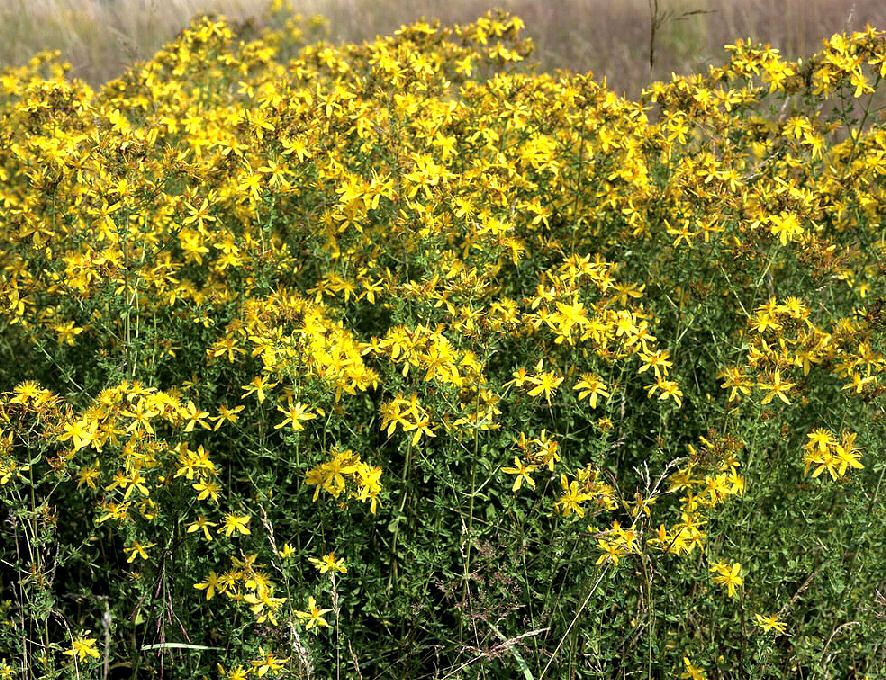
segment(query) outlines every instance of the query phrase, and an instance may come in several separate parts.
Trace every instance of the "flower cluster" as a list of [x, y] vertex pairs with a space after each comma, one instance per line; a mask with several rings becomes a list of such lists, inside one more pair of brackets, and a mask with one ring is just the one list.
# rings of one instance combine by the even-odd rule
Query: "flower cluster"
[[[266, 25], [250, 37], [218, 17], [200, 17], [153, 57], [97, 89], [71, 79], [50, 54], [0, 72], [0, 335], [0, 494], [11, 534], [0, 538], [14, 585], [0, 584], [0, 645], [54, 677], [106, 655], [160, 674], [177, 649], [226, 652], [224, 676], [339, 676], [347, 646], [358, 676], [409, 676], [416, 668], [512, 677], [501, 656], [510, 652], [525, 674], [579, 677], [578, 658], [599, 676], [649, 675], [652, 649], [685, 677], [707, 677], [690, 659], [718, 658], [718, 677], [770, 673], [820, 674], [798, 664], [825, 658], [840, 615], [873, 629], [877, 556], [862, 546], [882, 544], [881, 523], [858, 527], [852, 517], [879, 515], [886, 332], [885, 135], [873, 104], [886, 70], [886, 34], [874, 29], [829, 39], [811, 59], [789, 63], [771, 48], [740, 41], [728, 47], [726, 64], [650, 86], [636, 102], [618, 96], [588, 74], [534, 73], [521, 65], [533, 50], [520, 19], [499, 11], [453, 28], [422, 21], [358, 46], [309, 40], [323, 23], [297, 17], [276, 0]], [[841, 651], [844, 674], [875, 664], [882, 647], [859, 634]], [[825, 589], [810, 575], [847, 566], [854, 575]], [[180, 672], [190, 677], [217, 672], [208, 653]], [[531, 635], [538, 657], [527, 660], [514, 642]], [[766, 636], [748, 640], [748, 611]], [[729, 596], [710, 598], [710, 579]]]

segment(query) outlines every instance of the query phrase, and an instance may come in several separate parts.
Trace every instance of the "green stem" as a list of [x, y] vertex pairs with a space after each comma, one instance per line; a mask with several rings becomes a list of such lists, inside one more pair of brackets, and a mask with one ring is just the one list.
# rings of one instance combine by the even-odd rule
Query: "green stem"
[[[466, 543], [463, 570], [462, 599], [463, 603], [467, 601], [468, 595], [472, 540], [474, 497], [476, 490], [476, 469], [479, 452], [479, 428], [475, 422], [474, 437], [474, 446], [471, 464], [471, 490], [469, 498], [468, 524], [466, 535], [463, 530], [463, 539]], [[479, 419], [479, 413], [480, 392], [478, 386], [475, 403], [475, 409]], [[459, 640], [462, 640], [463, 626], [463, 619], [459, 619]]]

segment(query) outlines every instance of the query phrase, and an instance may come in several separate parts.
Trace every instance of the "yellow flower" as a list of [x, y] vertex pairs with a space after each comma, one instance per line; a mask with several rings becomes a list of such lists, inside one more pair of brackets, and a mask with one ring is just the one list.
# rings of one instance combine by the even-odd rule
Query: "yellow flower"
[[818, 429], [807, 435], [810, 441], [804, 445], [804, 474], [808, 473], [811, 465], [817, 466], [811, 475], [816, 478], [825, 471], [829, 472], [833, 480], [845, 475], [849, 467], [863, 470], [863, 466], [859, 461], [861, 453], [854, 445], [856, 433], [842, 432], [840, 441], [836, 440], [828, 430]]
[[591, 496], [579, 490], [579, 485], [577, 481], [568, 481], [565, 475], [561, 475], [561, 481], [562, 493], [559, 500], [554, 504], [556, 509], [565, 516], [569, 516], [570, 512], [574, 512], [580, 517], [584, 517], [584, 510], [581, 504], [586, 501], [591, 500]]
[[512, 375], [513, 379], [504, 384], [505, 387], [512, 385], [512, 384], [518, 387], [522, 387], [525, 383], [529, 381], [529, 378], [525, 367], [520, 367], [514, 371]]
[[259, 403], [263, 403], [265, 396], [265, 390], [273, 387], [278, 383], [267, 383], [268, 378], [264, 376], [255, 376], [251, 383], [242, 386], [242, 388], [247, 395], [255, 393]]
[[289, 658], [279, 659], [270, 653], [266, 653], [262, 647], [259, 648], [260, 659], [256, 661], [251, 661], [252, 670], [258, 677], [262, 677], [270, 671], [275, 675], [282, 669], [284, 664], [288, 662]]
[[765, 616], [759, 614], [755, 614], [755, 624], [765, 632], [774, 631], [778, 635], [784, 635], [786, 632], [787, 624], [779, 620], [776, 614]]
[[71, 346], [74, 346], [74, 339], [78, 334], [82, 333], [84, 329], [79, 327], [76, 327], [73, 322], [66, 322], [68, 323], [56, 325], [54, 329], [58, 336], [60, 342]]
[[500, 467], [501, 471], [507, 474], [512, 474], [516, 476], [512, 489], [513, 492], [517, 492], [521, 487], [524, 480], [530, 487], [535, 487], [535, 483], [529, 473], [537, 470], [538, 466], [534, 465], [524, 465], [516, 455], [514, 458], [515, 467]]
[[780, 372], [777, 368], [771, 383], [758, 382], [758, 387], [769, 392], [764, 398], [761, 403], [766, 404], [770, 402], [776, 396], [786, 404], [790, 404], [785, 394], [790, 389], [796, 385], [793, 383], [787, 383], [781, 382]]
[[181, 414], [187, 423], [185, 431], [190, 432], [194, 429], [195, 425], [199, 425], [203, 428], [208, 430], [211, 426], [204, 420], [209, 416], [208, 412], [199, 410], [193, 402], [189, 400], [187, 406], [181, 410]]
[[90, 422], [86, 416], [72, 423], [68, 422], [63, 424], [64, 432], [58, 437], [59, 441], [73, 440], [74, 447], [75, 451], [79, 450], [88, 446], [92, 443], [96, 435], [97, 429], [97, 423]]
[[197, 500], [200, 501], [210, 498], [214, 503], [218, 503], [218, 495], [220, 490], [220, 486], [214, 482], [210, 481], [202, 481], [192, 484], [192, 487], [199, 493]]
[[713, 577], [714, 582], [718, 583], [726, 587], [729, 597], [735, 597], [735, 588], [740, 588], [743, 584], [743, 579], [741, 575], [742, 568], [740, 563], [734, 563], [731, 567], [724, 563], [718, 562], [709, 569], [710, 572], [718, 574]]
[[206, 590], [206, 600], [211, 600], [214, 596], [217, 589], [221, 591], [225, 589], [220, 582], [216, 572], [211, 571], [209, 575], [205, 581], [194, 584], [194, 588], [200, 590]]
[[142, 558], [142, 559], [147, 560], [148, 556], [145, 549], [153, 546], [155, 544], [150, 543], [143, 546], [137, 541], [133, 541], [132, 545], [124, 548], [124, 550], [128, 555], [127, 563], [132, 564], [138, 556]]
[[803, 235], [804, 231], [796, 215], [792, 213], [781, 212], [780, 215], [769, 217], [770, 230], [772, 234], [778, 236], [782, 245], [786, 246], [788, 242], [797, 240]]
[[305, 622], [307, 631], [313, 629], [316, 631], [321, 627], [328, 627], [329, 625], [322, 615], [332, 610], [328, 609], [321, 609], [317, 607], [315, 598], [309, 595], [307, 611], [302, 611], [296, 610], [295, 614], [301, 620]]
[[93, 490], [96, 490], [95, 480], [100, 476], [100, 462], [98, 459], [90, 466], [81, 468], [78, 473], [78, 480], [77, 489], [81, 488], [84, 484], [88, 486]]
[[38, 406], [46, 403], [51, 400], [52, 394], [50, 391], [43, 388], [36, 381], [24, 381], [16, 386], [13, 390], [13, 397], [8, 401], [15, 403], [25, 405], [33, 404]]
[[302, 422], [316, 419], [318, 415], [326, 415], [321, 409], [317, 409], [316, 413], [309, 410], [309, 407], [300, 403], [294, 403], [290, 400], [285, 409], [279, 405], [276, 409], [285, 415], [285, 419], [275, 426], [274, 429], [280, 429], [291, 423], [293, 430], [298, 431], [304, 430]]
[[238, 532], [244, 535], [249, 535], [251, 532], [247, 525], [251, 518], [247, 515], [240, 516], [229, 512], [225, 517], [224, 527], [219, 532], [224, 531], [227, 537], [231, 537], [234, 533]]
[[573, 390], [579, 390], [578, 401], [588, 397], [592, 409], [597, 408], [598, 397], [610, 397], [607, 386], [596, 375], [590, 374], [583, 374], [580, 381], [573, 386]]
[[73, 640], [71, 649], [64, 652], [65, 655], [75, 656], [81, 661], [89, 660], [89, 658], [100, 659], [100, 654], [96, 648], [97, 642], [95, 638], [85, 637], [81, 636]]
[[321, 574], [325, 574], [331, 571], [342, 573], [347, 573], [344, 557], [337, 560], [334, 553], [329, 553], [320, 559], [314, 558], [309, 558], [309, 561], [319, 570]]
[[207, 540], [211, 541], [212, 537], [209, 531], [209, 528], [217, 526], [217, 523], [208, 521], [204, 515], [200, 515], [195, 522], [188, 525], [187, 529], [187, 533], [193, 533], [202, 530], [204, 533]]
[[528, 392], [529, 396], [536, 396], [543, 393], [549, 405], [550, 404], [552, 395], [564, 379], [553, 373], [542, 372], [542, 361], [539, 362], [535, 369], [541, 373], [536, 376], [529, 376], [528, 381], [536, 386]]
[[226, 422], [236, 423], [239, 419], [238, 413], [244, 410], [245, 406], [241, 404], [229, 410], [226, 405], [219, 406], [219, 415], [208, 419], [215, 421], [214, 430], [218, 430], [223, 423]]
[[681, 680], [708, 680], [705, 672], [702, 668], [694, 666], [687, 657], [683, 656], [683, 661], [686, 669], [680, 676]]
[[190, 204], [186, 206], [190, 214], [182, 222], [183, 225], [189, 225], [195, 222], [198, 224], [198, 229], [202, 230], [204, 227], [204, 222], [213, 222], [217, 220], [217, 218], [209, 214], [209, 202], [205, 197], [200, 208], [196, 208]]
[[658, 400], [664, 400], [670, 398], [674, 400], [678, 407], [681, 406], [681, 401], [682, 393], [677, 382], [658, 377], [656, 383], [646, 386], [647, 391], [650, 398], [659, 390]]
[[672, 367], [672, 363], [669, 359], [669, 350], [660, 350], [653, 352], [641, 352], [640, 357], [643, 364], [637, 372], [642, 373], [652, 368], [656, 379], [668, 376], [668, 369]]
[[859, 461], [861, 453], [855, 448], [854, 443], [857, 433], [842, 432], [841, 437], [841, 441], [835, 448], [837, 457], [839, 461], [839, 469], [838, 471], [841, 476], [845, 475], [848, 467], [859, 469], [863, 469], [863, 465]]
[[217, 666], [219, 677], [225, 678], [225, 680], [247, 680], [249, 671], [248, 669], [244, 669], [242, 665], [239, 665], [229, 671], [225, 671], [223, 667], [218, 663]]

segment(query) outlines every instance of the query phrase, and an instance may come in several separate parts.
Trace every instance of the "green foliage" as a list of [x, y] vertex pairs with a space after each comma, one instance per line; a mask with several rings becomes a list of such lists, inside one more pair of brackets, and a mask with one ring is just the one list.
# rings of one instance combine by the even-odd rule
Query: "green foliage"
[[0, 536], [0, 677], [485, 677], [873, 678], [884, 672], [886, 527], [883, 498], [884, 238], [882, 231], [886, 137], [871, 108], [886, 67], [886, 36], [875, 30], [833, 38], [807, 62], [787, 63], [773, 50], [737, 42], [723, 68], [650, 86], [640, 102], [627, 101], [583, 75], [529, 75], [519, 68], [532, 49], [517, 18], [496, 12], [467, 26], [414, 25], [364, 45], [303, 44], [304, 26], [292, 19], [248, 43], [220, 20], [201, 19], [149, 61], [95, 92], [48, 58], [0, 74], [0, 348], [0, 492], [6, 529]]

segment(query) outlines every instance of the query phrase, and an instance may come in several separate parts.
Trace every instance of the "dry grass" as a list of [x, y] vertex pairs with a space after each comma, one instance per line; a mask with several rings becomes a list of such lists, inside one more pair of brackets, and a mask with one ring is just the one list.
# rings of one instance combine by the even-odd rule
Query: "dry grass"
[[72, 75], [96, 84], [117, 76], [131, 61], [148, 58], [167, 41], [187, 25], [193, 16], [209, 11], [218, 11], [230, 17], [241, 19], [261, 13], [266, 4], [263, 0], [0, 0], [0, 63], [20, 65], [40, 50], [60, 50], [64, 59], [72, 63]]
[[[330, 19], [335, 41], [362, 41], [385, 33], [421, 17], [440, 19], [444, 24], [471, 22], [494, 5], [509, 9], [526, 20], [528, 34], [534, 38], [542, 68], [592, 71], [616, 90], [635, 95], [649, 80], [650, 0], [446, 0], [401, 0], [397, 3], [368, 0], [295, 0], [293, 4], [302, 14], [322, 14]], [[0, 0], [0, 63], [21, 63], [40, 49], [58, 49], [73, 66], [73, 74], [95, 84], [114, 76], [130, 61], [147, 58], [200, 12], [216, 11], [238, 19], [261, 16], [265, 0]], [[663, 21], [656, 37], [656, 57], [652, 77], [668, 77], [671, 71], [688, 73], [722, 60], [722, 45], [747, 36], [777, 46], [788, 57], [802, 56], [816, 50], [823, 38], [837, 32], [859, 30], [867, 23], [886, 29], [886, 3], [876, 0], [658, 0]]]

